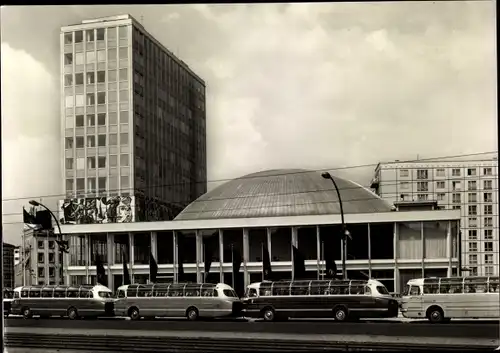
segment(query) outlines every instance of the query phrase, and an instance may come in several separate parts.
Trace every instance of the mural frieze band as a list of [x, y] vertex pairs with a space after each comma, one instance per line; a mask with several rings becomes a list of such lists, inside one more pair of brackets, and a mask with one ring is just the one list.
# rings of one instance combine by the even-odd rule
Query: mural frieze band
[[82, 224], [105, 223], [127, 223], [135, 221], [134, 207], [135, 201], [133, 196], [115, 196], [111, 197], [83, 198], [59, 200], [60, 216], [60, 224]]

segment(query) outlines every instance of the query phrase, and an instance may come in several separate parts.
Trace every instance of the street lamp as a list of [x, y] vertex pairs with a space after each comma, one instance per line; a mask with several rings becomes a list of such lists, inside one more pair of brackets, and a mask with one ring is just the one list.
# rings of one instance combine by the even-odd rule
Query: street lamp
[[342, 240], [343, 250], [342, 259], [342, 263], [343, 279], [347, 279], [346, 263], [347, 251], [347, 237], [351, 238], [350, 232], [348, 231], [344, 221], [344, 217], [343, 206], [339, 189], [335, 181], [329, 172], [325, 172], [320, 175], [325, 179], [330, 179], [333, 184], [335, 188], [337, 193], [340, 206], [341, 219], [342, 227]]

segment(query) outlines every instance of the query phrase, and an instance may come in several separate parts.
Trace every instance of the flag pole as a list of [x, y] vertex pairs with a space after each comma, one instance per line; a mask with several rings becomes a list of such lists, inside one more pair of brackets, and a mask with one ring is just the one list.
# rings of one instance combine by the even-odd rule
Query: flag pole
[[[25, 275], [26, 270], [26, 266], [25, 262], [26, 258], [25, 243], [25, 232], [26, 232], [23, 227], [22, 240], [22, 251], [21, 255], [22, 267], [23, 274], [22, 275], [23, 286], [26, 286], [26, 280], [25, 282], [26, 273]], [[23, 209], [24, 211], [24, 208]]]
[[207, 278], [207, 274], [205, 270], [206, 268], [205, 248], [205, 244], [203, 241], [202, 246], [202, 254], [204, 270], [203, 275], [203, 283], [205, 283]]
[[265, 243], [261, 242], [261, 250], [262, 266], [262, 281], [266, 280], [265, 279], [265, 275], [264, 262], [264, 244]]
[[324, 241], [322, 241], [321, 244], [321, 259], [323, 264], [321, 266], [322, 272], [322, 280], [324, 280], [324, 277], [326, 269], [326, 264], [324, 258]]
[[235, 286], [235, 282], [234, 284], [235, 279], [234, 264], [234, 246], [232, 242], [231, 244], [231, 250], [232, 266], [232, 285], [233, 289]]

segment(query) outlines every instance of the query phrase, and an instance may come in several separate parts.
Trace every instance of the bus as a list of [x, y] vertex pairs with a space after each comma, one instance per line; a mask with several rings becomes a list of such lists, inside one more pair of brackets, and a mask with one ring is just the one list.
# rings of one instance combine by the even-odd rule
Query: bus
[[241, 314], [242, 305], [240, 299], [231, 286], [221, 283], [216, 284], [208, 283], [159, 283], [155, 284], [133, 284], [120, 286], [116, 293], [115, 312], [117, 316], [124, 316], [136, 321], [143, 317], [149, 318], [160, 317], [186, 317], [189, 321], [194, 321], [200, 318], [213, 318], [229, 316], [237, 317]]
[[8, 317], [10, 314], [11, 310], [11, 306], [13, 298], [13, 290], [9, 288], [5, 288], [4, 290], [3, 288], [3, 311], [4, 317]]
[[499, 294], [499, 277], [481, 277], [477, 276], [471, 277], [465, 277], [422, 278], [409, 280], [402, 294], [401, 305], [401, 311], [403, 316], [407, 318], [427, 318], [431, 323], [447, 322], [454, 318], [466, 318], [473, 319], [480, 318], [484, 319], [489, 318], [498, 318], [500, 313]]
[[265, 321], [287, 320], [289, 318], [325, 318], [332, 317], [337, 321], [356, 320], [362, 318], [389, 318], [398, 316], [398, 302], [390, 294], [385, 286], [379, 281], [372, 279], [365, 280], [331, 280], [289, 281], [267, 281], [250, 284], [247, 288], [243, 301], [245, 317], [256, 318], [261, 318]]
[[82, 317], [87, 318], [102, 316], [114, 316], [114, 300], [110, 289], [101, 285], [79, 285], [75, 286], [55, 285], [37, 285], [35, 286], [23, 286], [14, 289], [14, 293], [11, 310], [11, 313], [21, 315], [26, 319], [32, 318], [35, 315], [45, 318], [56, 316], [67, 317], [72, 320]]

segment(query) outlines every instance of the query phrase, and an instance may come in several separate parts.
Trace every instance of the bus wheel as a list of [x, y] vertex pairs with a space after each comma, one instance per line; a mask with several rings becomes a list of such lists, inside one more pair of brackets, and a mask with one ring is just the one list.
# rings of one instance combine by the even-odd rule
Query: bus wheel
[[74, 320], [78, 318], [78, 313], [75, 307], [70, 307], [67, 312], [67, 315], [70, 320]]
[[32, 318], [32, 314], [30, 309], [28, 307], [24, 307], [22, 311], [23, 313], [23, 317], [24, 319], [28, 319]]
[[196, 321], [198, 318], [199, 314], [197, 309], [193, 307], [190, 307], [186, 312], [186, 316], [189, 321]]
[[129, 309], [129, 316], [131, 319], [132, 320], [139, 320], [140, 318], [139, 308], [133, 307]]
[[433, 323], [439, 323], [443, 321], [444, 321], [444, 314], [441, 308], [436, 306], [432, 307], [427, 310], [427, 316], [430, 322]]
[[348, 313], [346, 308], [342, 306], [341, 306], [334, 308], [334, 317], [336, 321], [346, 321], [348, 317]]
[[263, 319], [270, 322], [275, 320], [275, 313], [273, 309], [269, 307], [265, 308], [264, 308], [262, 312]]

